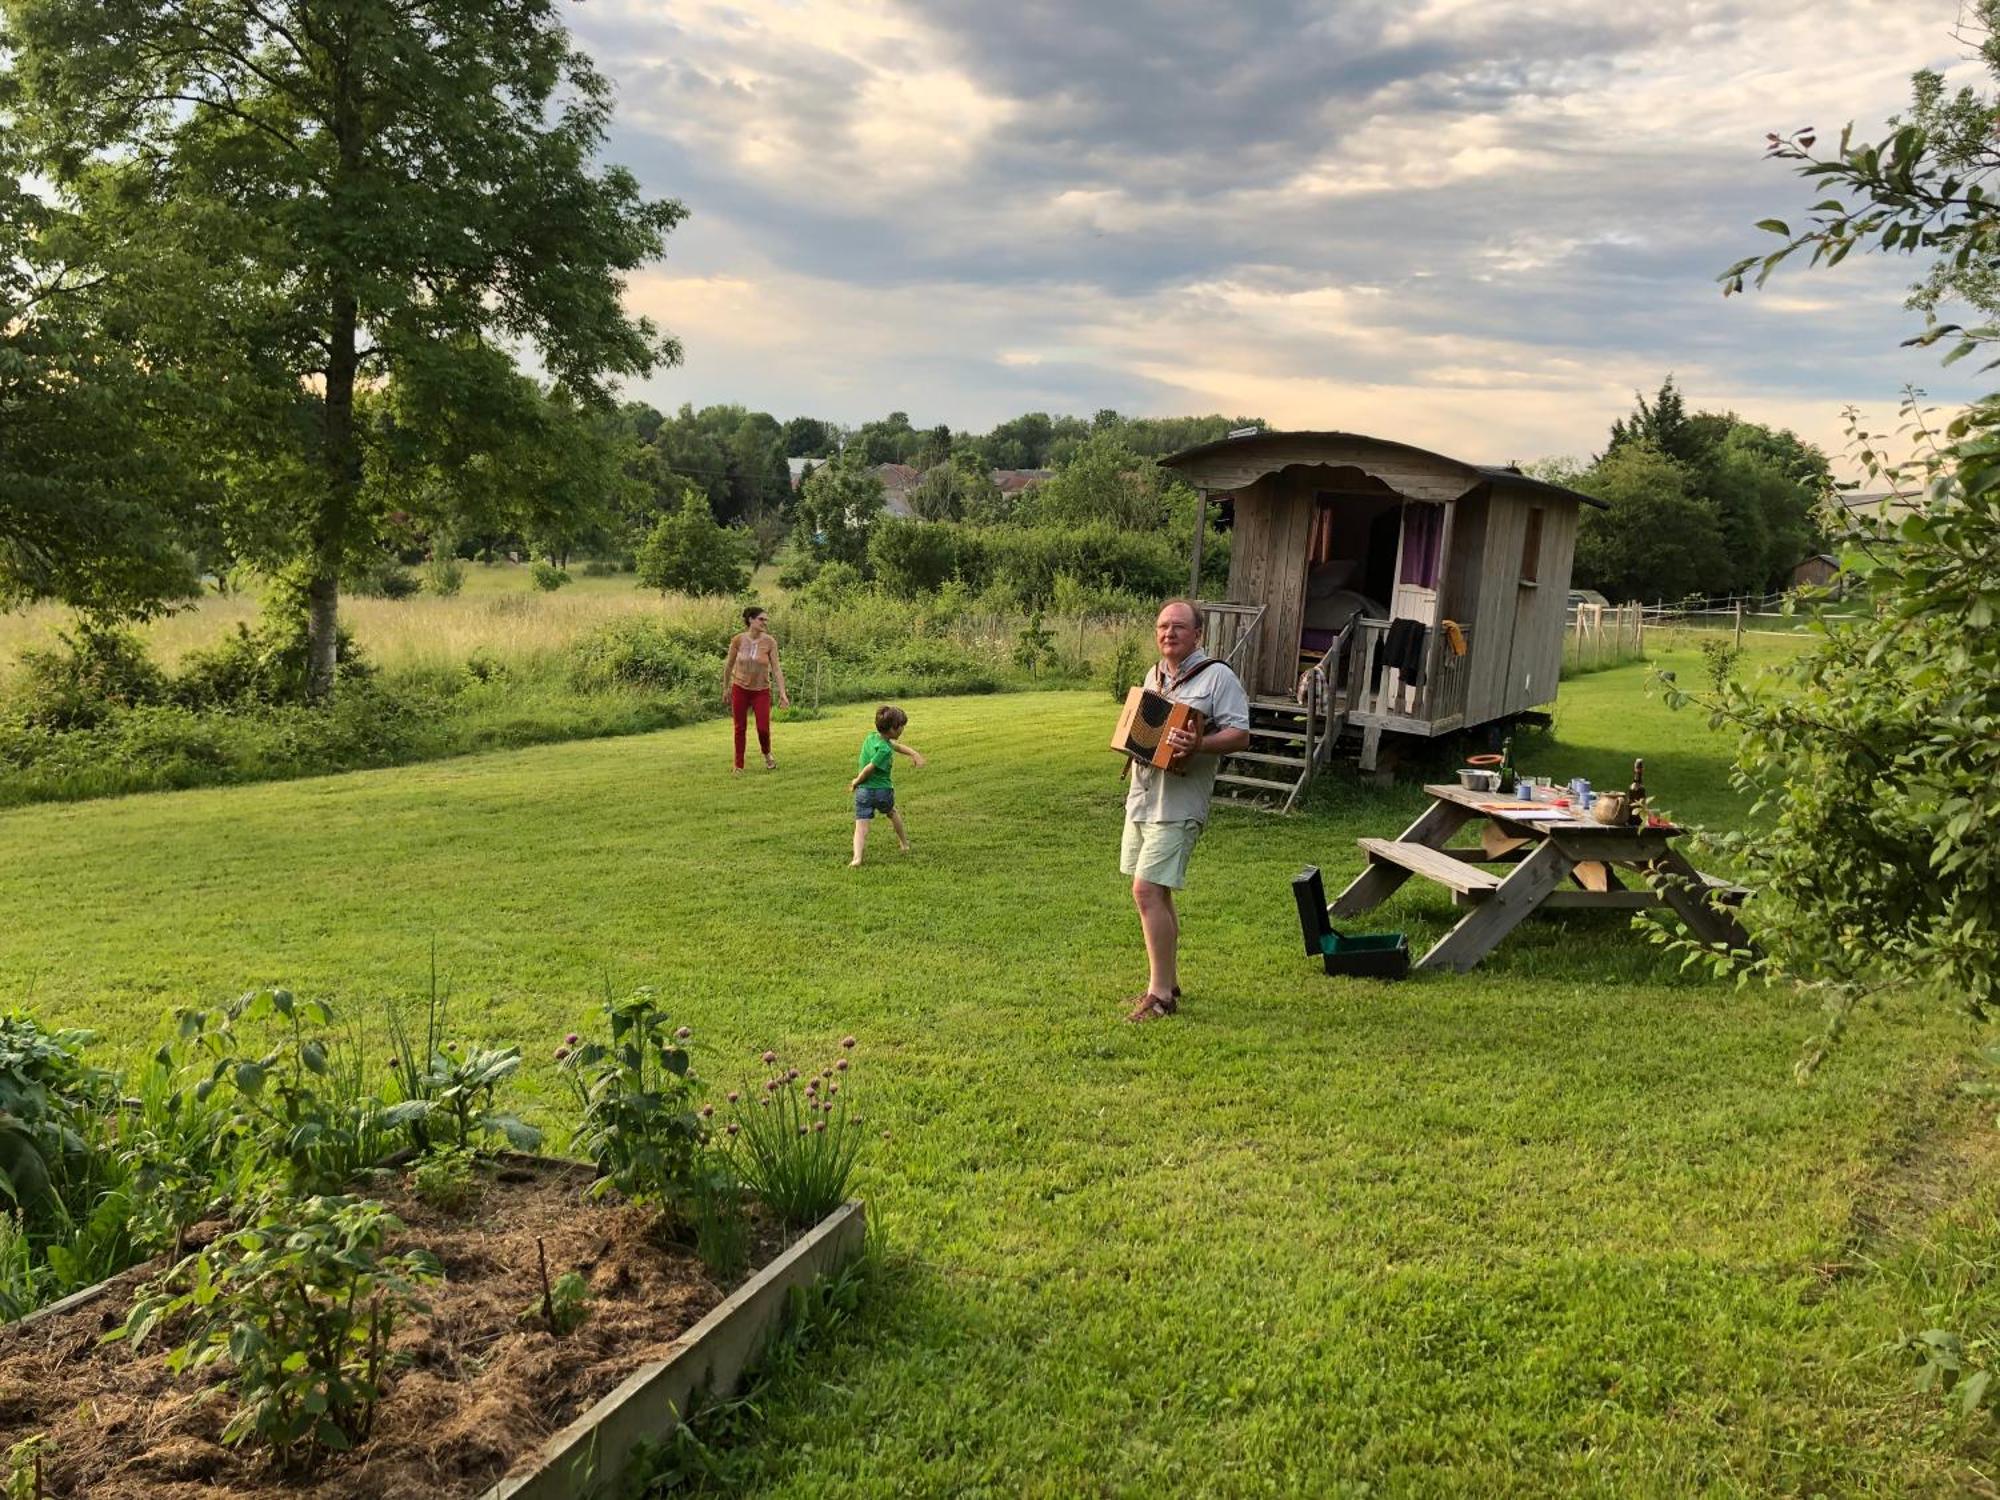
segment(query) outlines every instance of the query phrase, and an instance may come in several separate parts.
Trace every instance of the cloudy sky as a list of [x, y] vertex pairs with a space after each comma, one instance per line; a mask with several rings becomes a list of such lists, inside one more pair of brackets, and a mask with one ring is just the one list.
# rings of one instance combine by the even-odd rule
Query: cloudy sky
[[1906, 381], [1948, 400], [1968, 393], [1929, 353], [1896, 347], [1919, 323], [1899, 306], [1911, 265], [1853, 259], [1837, 270], [1782, 273], [1763, 291], [1723, 300], [1716, 271], [1767, 243], [1754, 220], [1792, 215], [1816, 195], [1762, 154], [1765, 132], [1856, 121], [1870, 136], [1909, 99], [1908, 74], [1924, 64], [1974, 79], [1951, 32], [1957, 0], [1649, 0], [797, 0], [587, 0], [568, 13], [576, 36], [618, 86], [611, 157], [692, 210], [663, 263], [633, 280], [630, 302], [684, 339], [687, 363], [632, 392], [663, 406], [727, 402], [854, 423], [901, 408], [917, 423], [979, 430], [1020, 411], [1260, 414], [1280, 426], [1356, 429], [1487, 462], [1593, 452], [1612, 418], [1671, 369], [1694, 403], [1789, 427], [1837, 452], [1848, 402], [1887, 422]]

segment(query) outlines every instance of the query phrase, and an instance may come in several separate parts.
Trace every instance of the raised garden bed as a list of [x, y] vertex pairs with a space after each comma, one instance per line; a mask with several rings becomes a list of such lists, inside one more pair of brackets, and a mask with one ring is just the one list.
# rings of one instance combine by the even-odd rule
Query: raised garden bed
[[[864, 1226], [861, 1205], [849, 1202], [802, 1236], [759, 1223], [751, 1275], [735, 1288], [717, 1284], [690, 1249], [659, 1241], [653, 1212], [584, 1195], [594, 1170], [554, 1159], [509, 1157], [482, 1166], [479, 1200], [462, 1214], [444, 1213], [418, 1200], [395, 1173], [370, 1187], [405, 1224], [388, 1248], [429, 1250], [444, 1267], [444, 1280], [423, 1289], [431, 1310], [398, 1326], [392, 1347], [407, 1358], [377, 1411], [373, 1435], [306, 1480], [276, 1474], [265, 1452], [221, 1441], [233, 1405], [220, 1366], [176, 1376], [166, 1366], [172, 1331], [137, 1350], [102, 1338], [122, 1325], [138, 1288], [161, 1268], [141, 1266], [0, 1330], [0, 1449], [45, 1433], [44, 1493], [104, 1500], [372, 1497], [383, 1500], [542, 1500], [583, 1494], [590, 1483], [616, 1478], [634, 1442], [670, 1432], [693, 1390], [728, 1391], [782, 1314], [786, 1290], [809, 1282], [859, 1251]], [[577, 1271], [588, 1285], [583, 1321], [559, 1336], [537, 1319], [544, 1257], [549, 1277]]]

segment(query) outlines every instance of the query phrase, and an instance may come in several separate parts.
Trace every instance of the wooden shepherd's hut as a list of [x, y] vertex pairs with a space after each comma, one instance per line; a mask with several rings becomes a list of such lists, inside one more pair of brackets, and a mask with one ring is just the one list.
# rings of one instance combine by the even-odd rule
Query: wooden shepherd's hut
[[[1289, 808], [1344, 734], [1359, 736], [1361, 767], [1375, 770], [1385, 734], [1431, 737], [1510, 721], [1556, 697], [1579, 506], [1602, 502], [1505, 467], [1470, 464], [1398, 442], [1348, 433], [1257, 431], [1187, 449], [1164, 462], [1203, 495], [1205, 516], [1218, 504], [1232, 537], [1227, 598], [1205, 602], [1208, 650], [1232, 660], [1253, 702], [1253, 747], [1224, 766], [1220, 784], [1238, 795], [1280, 797]], [[1202, 528], [1197, 528], [1193, 575], [1199, 579]]]

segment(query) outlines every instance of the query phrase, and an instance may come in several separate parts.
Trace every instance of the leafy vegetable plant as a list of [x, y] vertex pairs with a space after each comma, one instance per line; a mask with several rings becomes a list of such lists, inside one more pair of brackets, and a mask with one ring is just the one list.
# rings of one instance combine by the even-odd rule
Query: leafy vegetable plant
[[82, 1030], [45, 1031], [29, 1017], [11, 1013], [0, 1016], [0, 1192], [14, 1205], [31, 1231], [59, 1225], [71, 1216], [63, 1191], [66, 1181], [87, 1174], [86, 1143], [78, 1125], [78, 1115], [100, 1112], [113, 1101], [110, 1075], [83, 1062], [81, 1053], [93, 1034]]
[[[209, 1075], [196, 1087], [195, 1101], [205, 1104], [218, 1088], [233, 1091], [238, 1126], [262, 1156], [282, 1164], [288, 1185], [296, 1193], [336, 1188], [385, 1155], [392, 1141], [382, 1099], [366, 1087], [355, 1048], [342, 1055], [328, 1034], [333, 1018], [330, 1007], [318, 1000], [299, 1000], [287, 989], [260, 989], [243, 995], [219, 1012], [181, 1011], [180, 1036], [199, 1045], [215, 1057]], [[280, 1027], [280, 1040], [268, 1049], [254, 1054], [246, 1049], [242, 1029], [260, 1022]]]
[[429, 988], [425, 1003], [421, 1038], [405, 1019], [402, 1010], [392, 1005], [386, 1014], [394, 1051], [389, 1063], [399, 1100], [386, 1114], [389, 1123], [409, 1129], [413, 1143], [422, 1151], [442, 1144], [471, 1149], [477, 1135], [499, 1136], [516, 1149], [530, 1152], [540, 1147], [541, 1131], [496, 1108], [498, 1086], [520, 1069], [519, 1048], [489, 1049], [466, 1047], [447, 1037], [449, 990], [440, 987], [434, 949]]
[[672, 1208], [684, 1202], [698, 1167], [704, 1131], [693, 1104], [696, 1088], [684, 1043], [691, 1034], [686, 1026], [673, 1030], [654, 989], [648, 985], [606, 1005], [610, 1043], [567, 1041], [557, 1050], [562, 1074], [576, 1093], [582, 1114], [573, 1145], [597, 1165], [601, 1175], [593, 1191], [617, 1190], [629, 1199]]
[[125, 1327], [107, 1337], [127, 1337], [138, 1347], [163, 1321], [184, 1315], [190, 1319], [186, 1340], [168, 1359], [175, 1373], [228, 1359], [239, 1404], [222, 1435], [232, 1444], [253, 1438], [269, 1446], [279, 1467], [304, 1474], [367, 1437], [391, 1362], [390, 1341], [397, 1321], [408, 1312], [424, 1310], [416, 1288], [442, 1274], [435, 1258], [420, 1250], [384, 1256], [384, 1238], [402, 1225], [378, 1203], [347, 1197], [316, 1197], [268, 1203], [249, 1227], [228, 1235], [178, 1265], [132, 1309]]
[[542, 1137], [540, 1130], [497, 1108], [495, 1098], [499, 1085], [518, 1070], [522, 1061], [518, 1047], [499, 1049], [460, 1048], [456, 1042], [447, 1042], [419, 1068], [414, 1063], [396, 1068], [407, 1097], [389, 1107], [383, 1118], [386, 1125], [411, 1127], [421, 1144], [440, 1144], [470, 1150], [478, 1136], [499, 1136], [517, 1150], [531, 1151], [539, 1147]]
[[429, 1152], [417, 1162], [410, 1174], [411, 1190], [420, 1201], [442, 1213], [453, 1215], [464, 1213], [477, 1203], [481, 1195], [481, 1188], [475, 1173], [476, 1156], [470, 1149], [458, 1147], [440, 1147]]

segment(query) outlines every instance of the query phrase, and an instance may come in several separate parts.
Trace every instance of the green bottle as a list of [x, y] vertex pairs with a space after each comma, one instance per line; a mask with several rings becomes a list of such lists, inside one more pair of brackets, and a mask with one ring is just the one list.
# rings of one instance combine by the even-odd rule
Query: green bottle
[[1510, 733], [1503, 742], [1499, 772], [1500, 788], [1503, 793], [1509, 793], [1515, 785], [1517, 778], [1512, 752], [1512, 737]]

